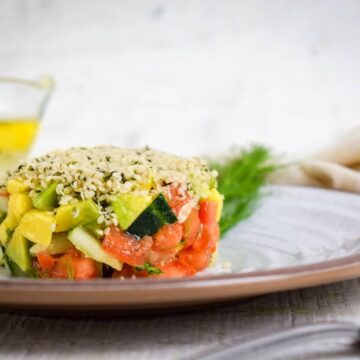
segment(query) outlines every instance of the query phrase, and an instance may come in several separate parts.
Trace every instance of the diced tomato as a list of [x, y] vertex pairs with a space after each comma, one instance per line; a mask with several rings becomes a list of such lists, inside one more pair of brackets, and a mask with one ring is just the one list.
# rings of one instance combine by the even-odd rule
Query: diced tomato
[[157, 264], [156, 266], [162, 270], [162, 274], [157, 275], [154, 277], [161, 278], [175, 278], [192, 276], [196, 274], [196, 270], [190, 265], [186, 262], [180, 259], [177, 259], [173, 261], [166, 264]]
[[170, 191], [169, 197], [167, 197], [167, 200], [169, 205], [175, 214], [178, 215], [183, 206], [187, 204], [188, 203], [190, 199], [190, 195], [187, 193], [184, 194], [179, 191], [179, 185], [175, 184], [171, 184], [169, 189]]
[[201, 232], [199, 236], [192, 246], [195, 250], [201, 251], [205, 251], [209, 250], [212, 254], [216, 249], [217, 242], [219, 239], [220, 234], [219, 225], [216, 223], [211, 223], [213, 224], [203, 225]]
[[178, 223], [174, 223], [176, 224], [171, 224], [163, 226], [158, 232], [153, 235], [153, 249], [158, 249], [163, 250], [170, 249], [176, 247], [180, 243], [182, 239], [183, 233], [182, 225]]
[[75, 249], [68, 249], [65, 254], [58, 258], [53, 257], [43, 252], [39, 253], [37, 257], [40, 270], [40, 277], [64, 279], [70, 279], [85, 280], [99, 277], [100, 275], [99, 267], [95, 260], [83, 256], [80, 252]]
[[89, 258], [83, 257], [79, 258], [75, 258], [71, 260], [72, 265], [74, 269], [74, 279], [84, 280], [87, 279], [91, 279], [99, 277], [100, 274], [99, 270], [99, 266], [96, 262], [95, 260]]
[[197, 209], [193, 209], [187, 219], [183, 224], [183, 238], [185, 242], [185, 247], [191, 246], [194, 243], [198, 236], [200, 229], [201, 225], [199, 216], [199, 212]]
[[42, 251], [37, 254], [37, 259], [41, 269], [45, 271], [50, 269], [54, 267], [56, 264], [56, 259], [50, 255], [45, 252], [46, 251]]
[[123, 232], [118, 228], [112, 225], [109, 232], [105, 237], [102, 244], [102, 248], [106, 251], [111, 254], [118, 259], [123, 262], [133, 266], [139, 265], [143, 265], [147, 260], [149, 256], [153, 242], [152, 237], [146, 236], [139, 240], [132, 236]]
[[217, 203], [213, 201], [209, 201], [203, 200], [201, 201], [200, 202], [200, 209], [199, 213], [200, 219], [202, 224], [211, 224], [216, 223]]
[[170, 249], [155, 249], [157, 250], [152, 249], [149, 255], [148, 261], [150, 264], [161, 263], [165, 264], [175, 259], [176, 258], [176, 254], [178, 250], [177, 248], [174, 248]]
[[191, 246], [190, 248], [182, 249], [184, 250], [180, 251], [178, 255], [180, 260], [181, 260], [187, 263], [193, 267], [196, 271], [200, 271], [204, 269], [209, 265], [211, 258], [211, 254], [209, 250], [201, 250], [203, 251], [193, 249]]

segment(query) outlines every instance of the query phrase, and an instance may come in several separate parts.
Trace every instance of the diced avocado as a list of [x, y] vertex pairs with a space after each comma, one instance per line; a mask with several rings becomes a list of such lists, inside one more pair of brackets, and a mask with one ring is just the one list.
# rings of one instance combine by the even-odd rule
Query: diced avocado
[[122, 262], [112, 256], [102, 249], [100, 241], [95, 238], [88, 233], [83, 227], [77, 227], [69, 233], [69, 239], [75, 246], [79, 250], [83, 253], [88, 257], [93, 259], [98, 262], [106, 264], [113, 268], [117, 270], [122, 270]]
[[11, 195], [9, 199], [8, 208], [8, 213], [13, 215], [17, 222], [19, 223], [23, 215], [28, 211], [33, 208], [33, 206], [32, 201], [29, 196], [23, 193], [16, 193], [18, 194]]
[[116, 215], [121, 229], [126, 230], [135, 220], [149, 205], [152, 201], [152, 197], [148, 195], [149, 196], [145, 196], [130, 194], [121, 194], [116, 200], [112, 202], [112, 206]]
[[18, 265], [21, 270], [25, 272], [31, 269], [31, 261], [29, 253], [29, 243], [27, 239], [21, 234], [19, 227], [17, 227], [14, 232], [11, 239], [6, 247], [6, 253], [11, 260]]
[[147, 235], [152, 235], [158, 231], [162, 227], [167, 224], [171, 224], [176, 222], [177, 218], [169, 206], [164, 196], [160, 193], [153, 201], [137, 218], [127, 230], [128, 232], [141, 238]]
[[207, 182], [199, 181], [200, 180], [196, 178], [192, 178], [192, 189], [198, 196], [202, 198], [207, 196], [206, 195], [209, 193], [209, 185]]
[[19, 225], [20, 233], [29, 240], [35, 243], [41, 244], [47, 246], [51, 243], [52, 235], [55, 229], [55, 216], [51, 212], [47, 212], [33, 209], [27, 212], [22, 218]]
[[12, 214], [7, 214], [6, 218], [4, 219], [0, 225], [0, 242], [5, 245], [10, 238], [10, 236], [17, 225], [18, 223], [15, 218]]
[[29, 190], [29, 186], [20, 181], [12, 179], [7, 182], [7, 191], [12, 195], [14, 194], [27, 192]]
[[48, 246], [40, 244], [34, 244], [30, 249], [30, 253], [31, 255], [35, 255], [40, 252], [46, 250], [46, 251], [49, 255], [53, 255], [62, 254], [67, 250], [72, 247], [73, 247], [73, 245], [68, 239], [68, 234], [66, 233], [54, 233], [52, 236], [51, 242]]
[[70, 230], [78, 225], [82, 225], [96, 221], [99, 215], [98, 206], [91, 200], [86, 200], [73, 205], [69, 205], [61, 206], [57, 209], [56, 216], [56, 227], [55, 232], [62, 232]]
[[7, 213], [8, 211], [8, 196], [0, 195], [0, 211]]
[[33, 203], [34, 207], [40, 210], [45, 210], [47, 211], [52, 210], [58, 206], [58, 196], [56, 191], [57, 185], [57, 183], [52, 183], [52, 184], [48, 186], [45, 190], [38, 194], [33, 198]]
[[213, 201], [217, 203], [217, 210], [216, 217], [216, 221], [219, 221], [220, 219], [223, 206], [223, 195], [222, 195], [217, 191], [218, 190], [214, 188], [210, 190], [209, 191], [205, 199], [206, 200]]
[[4, 252], [3, 257], [5, 267], [10, 271], [11, 275], [15, 277], [36, 278], [37, 276], [35, 269], [32, 267], [26, 271], [21, 270], [19, 266]]
[[7, 215], [7, 213], [0, 210], [0, 224], [3, 222]]

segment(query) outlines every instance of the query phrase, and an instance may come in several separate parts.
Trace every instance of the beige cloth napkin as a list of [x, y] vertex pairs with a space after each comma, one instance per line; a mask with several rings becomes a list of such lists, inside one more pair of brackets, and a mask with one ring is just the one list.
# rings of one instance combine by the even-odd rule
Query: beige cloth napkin
[[323, 150], [304, 160], [286, 165], [277, 171], [270, 177], [269, 182], [276, 184], [284, 184], [310, 186], [315, 186], [357, 193], [360, 193], [360, 127], [354, 129], [343, 137], [335, 144]]

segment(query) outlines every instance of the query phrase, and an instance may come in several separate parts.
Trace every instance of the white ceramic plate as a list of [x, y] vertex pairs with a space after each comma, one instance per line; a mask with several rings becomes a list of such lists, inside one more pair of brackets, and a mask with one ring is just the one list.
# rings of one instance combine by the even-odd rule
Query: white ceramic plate
[[122, 281], [103, 279], [82, 282], [76, 281], [19, 279], [3, 277], [0, 281], [0, 307], [10, 309], [26, 309], [56, 311], [119, 311], [142, 310], [191, 306], [237, 299], [272, 292], [319, 285], [352, 278], [360, 276], [360, 196], [346, 193], [310, 188], [283, 186], [274, 186], [266, 189], [266, 193], [256, 213], [249, 219], [241, 223], [228, 233], [221, 241], [218, 264], [193, 278], [161, 280], [143, 279]]

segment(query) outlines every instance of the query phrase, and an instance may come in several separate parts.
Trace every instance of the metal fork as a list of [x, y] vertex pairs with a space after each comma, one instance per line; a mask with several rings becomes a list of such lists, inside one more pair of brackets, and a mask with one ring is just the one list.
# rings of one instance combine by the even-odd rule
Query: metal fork
[[218, 360], [251, 358], [269, 350], [273, 350], [285, 344], [292, 344], [301, 341], [307, 340], [312, 341], [333, 338], [347, 338], [354, 344], [360, 343], [360, 328], [358, 324], [347, 322], [325, 322], [308, 325], [305, 325], [277, 332], [267, 335], [245, 342], [239, 339], [233, 339], [224, 342], [220, 345], [213, 348], [197, 354], [192, 357], [186, 358], [186, 360]]

